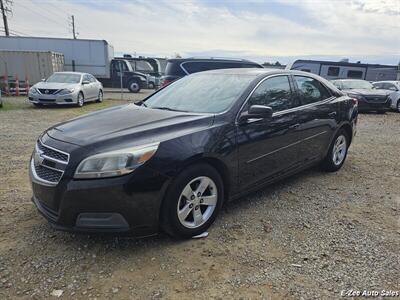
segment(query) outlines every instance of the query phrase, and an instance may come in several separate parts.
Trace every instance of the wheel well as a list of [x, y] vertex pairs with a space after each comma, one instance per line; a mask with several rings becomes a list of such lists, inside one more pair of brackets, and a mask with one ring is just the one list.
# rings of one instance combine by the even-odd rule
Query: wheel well
[[347, 134], [350, 140], [349, 142], [349, 146], [351, 144], [353, 135], [352, 134], [352, 128], [349, 124], [345, 124], [340, 128], [346, 131], [344, 132], [348, 133]]

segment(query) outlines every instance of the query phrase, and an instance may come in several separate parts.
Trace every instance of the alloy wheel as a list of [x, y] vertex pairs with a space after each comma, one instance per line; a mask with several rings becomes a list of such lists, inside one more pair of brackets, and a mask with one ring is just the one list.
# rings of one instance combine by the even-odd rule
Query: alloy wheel
[[98, 98], [98, 102], [100, 102], [100, 104], [103, 100], [103, 94], [101, 90], [99, 92]]
[[187, 184], [180, 195], [177, 207], [177, 213], [180, 223], [187, 228], [194, 229], [200, 227], [208, 221], [212, 215], [216, 207], [218, 199], [218, 191], [215, 182], [210, 178], [205, 176], [201, 176], [194, 179]]
[[339, 166], [344, 160], [346, 155], [347, 149], [347, 144], [346, 137], [343, 135], [339, 135], [336, 140], [333, 149], [333, 163], [337, 166]]

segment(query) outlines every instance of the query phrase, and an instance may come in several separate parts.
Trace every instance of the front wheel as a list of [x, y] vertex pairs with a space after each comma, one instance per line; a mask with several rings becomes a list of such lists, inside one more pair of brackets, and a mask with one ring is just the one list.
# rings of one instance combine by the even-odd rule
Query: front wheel
[[397, 108], [397, 112], [400, 113], [400, 100], [398, 100], [396, 108]]
[[103, 93], [100, 89], [98, 96], [97, 102], [99, 103], [103, 102]]
[[189, 238], [202, 233], [213, 223], [222, 205], [223, 201], [224, 189], [222, 180], [220, 175], [214, 168], [207, 164], [198, 164], [190, 167], [183, 171], [174, 179], [169, 188], [163, 203], [161, 210], [161, 226], [164, 231], [175, 238]]
[[338, 171], [342, 166], [347, 156], [348, 149], [350, 140], [345, 130], [341, 129], [336, 135], [331, 144], [327, 155], [322, 163], [322, 167], [325, 171], [332, 172]]
[[83, 107], [84, 103], [84, 96], [82, 92], [81, 91], [78, 95], [77, 104], [78, 107]]

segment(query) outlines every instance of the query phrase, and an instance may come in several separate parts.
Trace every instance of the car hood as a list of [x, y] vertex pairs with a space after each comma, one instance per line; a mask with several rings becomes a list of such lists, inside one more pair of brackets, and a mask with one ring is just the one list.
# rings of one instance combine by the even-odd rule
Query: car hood
[[35, 83], [34, 87], [40, 89], [68, 89], [75, 88], [80, 84], [72, 83], [74, 84], [68, 83], [42, 82], [40, 82], [36, 84]]
[[212, 125], [214, 116], [209, 114], [196, 114], [170, 111], [140, 107], [133, 104], [126, 104], [128, 105], [116, 106], [88, 114], [60, 124], [56, 125], [48, 130], [47, 133], [50, 137], [66, 142], [82, 146], [96, 147], [100, 147], [107, 143], [116, 143], [120, 144], [125, 142], [132, 146], [162, 141], [195, 131], [204, 129]]
[[391, 93], [386, 90], [370, 89], [344, 89], [342, 91], [348, 94], [353, 94], [365, 96], [385, 96]]

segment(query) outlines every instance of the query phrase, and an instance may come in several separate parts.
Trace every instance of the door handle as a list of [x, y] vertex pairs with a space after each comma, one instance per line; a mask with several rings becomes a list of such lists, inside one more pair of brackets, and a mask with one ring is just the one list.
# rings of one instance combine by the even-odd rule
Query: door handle
[[331, 112], [327, 115], [330, 117], [335, 117], [337, 114], [335, 111], [333, 112]]
[[296, 129], [301, 125], [298, 123], [290, 126], [289, 125], [289, 129]]

